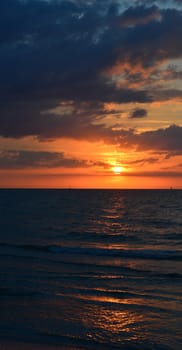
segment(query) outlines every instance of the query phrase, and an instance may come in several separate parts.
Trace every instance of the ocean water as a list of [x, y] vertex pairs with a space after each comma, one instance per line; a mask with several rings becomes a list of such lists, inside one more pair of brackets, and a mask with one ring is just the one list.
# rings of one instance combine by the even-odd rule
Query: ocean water
[[182, 350], [182, 190], [0, 190], [0, 350], [21, 349], [93, 349], [154, 350]]

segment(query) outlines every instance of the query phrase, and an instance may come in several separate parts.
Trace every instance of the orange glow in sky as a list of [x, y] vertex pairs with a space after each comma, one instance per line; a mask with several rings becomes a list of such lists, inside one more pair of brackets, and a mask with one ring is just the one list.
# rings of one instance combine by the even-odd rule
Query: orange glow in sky
[[[0, 58], [0, 66], [2, 79], [0, 105], [0, 187], [113, 188], [182, 188], [182, 91], [181, 76], [182, 72], [181, 39], [182, 14], [179, 2], [170, 1], [165, 6], [162, 1], [151, 2], [131, 1], [91, 1], [69, 2], [56, 1], [55, 7], [51, 1], [41, 1], [42, 13], [47, 13], [46, 18], [40, 14], [39, 1], [32, 1], [34, 17], [32, 21], [28, 15], [31, 1], [18, 1], [18, 12], [8, 14], [12, 10], [4, 4], [0, 13], [8, 13], [3, 20], [4, 30], [2, 30], [3, 54]], [[19, 18], [23, 18], [30, 25], [15, 26]]]
[[123, 167], [119, 166], [114, 166], [112, 169], [112, 170], [114, 173], [119, 175], [120, 174], [123, 172]]

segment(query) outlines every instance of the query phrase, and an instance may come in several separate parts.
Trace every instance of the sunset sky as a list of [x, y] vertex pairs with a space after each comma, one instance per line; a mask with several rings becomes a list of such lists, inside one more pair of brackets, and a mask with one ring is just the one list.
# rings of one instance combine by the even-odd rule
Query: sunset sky
[[149, 0], [36, 0], [0, 0], [0, 7], [0, 187], [95, 188], [182, 188], [182, 0], [157, 1]]

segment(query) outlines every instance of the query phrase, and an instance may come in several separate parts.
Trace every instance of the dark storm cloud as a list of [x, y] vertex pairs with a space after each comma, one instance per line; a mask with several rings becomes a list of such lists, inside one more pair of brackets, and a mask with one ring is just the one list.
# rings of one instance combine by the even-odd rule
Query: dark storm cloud
[[174, 6], [179, 5], [177, 6], [182, 6], [182, 0], [170, 0], [166, 1], [162, 0], [158, 2], [160, 3], [159, 4], [163, 5], [167, 5], [171, 7]]
[[137, 8], [133, 7], [131, 7], [124, 12], [121, 17], [121, 20], [119, 21], [120, 25], [124, 26], [130, 26], [146, 24], [152, 21], [159, 20], [161, 19], [161, 17], [159, 9], [155, 6], [153, 6], [149, 8], [147, 8], [143, 6], [138, 6]]
[[139, 133], [133, 129], [125, 130], [126, 129], [117, 130], [113, 130], [107, 133], [103, 134], [103, 138], [106, 142], [115, 144], [120, 145], [121, 149], [131, 149], [131, 147], [137, 151], [155, 151], [159, 153], [161, 152], [165, 155], [170, 154], [174, 154], [182, 155], [182, 127], [176, 125], [172, 125], [166, 128], [151, 131], [147, 131]]
[[[31, 135], [35, 135], [41, 140], [63, 137], [93, 140], [103, 140], [110, 143], [119, 143], [124, 134], [126, 144], [132, 137], [136, 142], [138, 136], [130, 130], [119, 133], [108, 128], [101, 122], [96, 124], [105, 115], [104, 102], [114, 102], [118, 103], [141, 102], [146, 103], [158, 98], [152, 91], [125, 87], [119, 88], [108, 72], [117, 63], [123, 65], [127, 63], [131, 69], [138, 65], [144, 70], [156, 66], [165, 59], [178, 58], [182, 55], [181, 39], [182, 35], [182, 19], [181, 12], [176, 9], [161, 9], [155, 5], [147, 6], [131, 2], [123, 2], [123, 8], [119, 3], [110, 0], [98, 1], [59, 1], [29, 0], [25, 1], [11, 0], [0, 0], [0, 75], [1, 79], [0, 90], [0, 135], [7, 137], [21, 137]], [[69, 101], [73, 101], [74, 105], [71, 112], [62, 112], [58, 115], [51, 111], [63, 101], [69, 105]], [[176, 89], [168, 93], [164, 92], [161, 99], [169, 99], [179, 93]], [[127, 27], [126, 20], [133, 24]], [[81, 113], [78, 112], [81, 104]]]
[[166, 89], [160, 88], [162, 89], [156, 89], [152, 91], [151, 89], [151, 94], [152, 94], [155, 101], [164, 101], [171, 100], [175, 99], [182, 100], [182, 90], [174, 89]]
[[[103, 118], [109, 114], [118, 113], [114, 110], [109, 111], [105, 110], [103, 104], [97, 101], [93, 102], [79, 103], [81, 102], [67, 102], [64, 110], [64, 103], [62, 104], [55, 100], [48, 101], [40, 100], [30, 100], [28, 101], [17, 101], [8, 105], [4, 105], [1, 110], [2, 115], [0, 117], [1, 122], [0, 127], [0, 134], [5, 137], [20, 138], [24, 136], [36, 136], [40, 140], [52, 140], [58, 138], [68, 138], [89, 140], [91, 141], [105, 139], [112, 134], [112, 130], [106, 127], [102, 121]], [[62, 109], [56, 114], [52, 109], [55, 107]], [[48, 107], [51, 110], [47, 111]]]
[[173, 0], [175, 4], [182, 5], [182, 0]]
[[[161, 61], [168, 59], [181, 57], [182, 53], [181, 37], [182, 33], [182, 17], [180, 12], [174, 9], [169, 9], [165, 10], [160, 10], [161, 20], [155, 21], [150, 22], [145, 25], [140, 25], [129, 28], [125, 31], [125, 36], [123, 48], [121, 48], [121, 61], [125, 56], [128, 62], [133, 65], [136, 64], [141, 64], [145, 68], [150, 67], [154, 67]], [[133, 9], [133, 17], [136, 10], [136, 17], [137, 15], [137, 9]]]
[[171, 8], [175, 7], [175, 9], [178, 4], [179, 8], [181, 4], [182, 6], [182, 0], [135, 0], [135, 4], [138, 5], [143, 5], [148, 6], [155, 5], [159, 6], [163, 8]]
[[0, 169], [17, 169], [30, 167], [31, 168], [50, 168], [65, 167], [69, 168], [86, 167], [89, 165], [86, 161], [78, 160], [73, 158], [69, 158], [64, 155], [64, 153], [53, 152], [37, 151], [26, 151], [22, 150], [18, 151], [10, 150], [0, 151]]
[[[153, 64], [160, 59], [176, 57], [181, 53], [181, 38], [182, 34], [181, 15], [177, 10], [166, 10], [162, 12], [162, 20], [149, 22], [147, 17], [160, 12], [157, 7], [147, 8], [143, 6], [135, 7], [130, 7], [122, 15], [110, 10], [111, 1], [95, 1], [90, 5], [82, 2], [58, 1], [53, 0], [48, 2], [31, 0], [24, 2], [16, 0], [1, 0], [0, 7], [0, 41], [1, 45], [0, 52], [1, 94], [7, 95], [11, 94], [55, 96], [61, 99], [78, 99], [83, 100], [99, 98], [108, 100], [111, 93], [113, 101], [123, 102], [127, 100], [135, 102], [139, 100], [144, 102], [148, 100], [146, 92], [136, 92], [125, 90], [118, 92], [114, 85], [108, 82], [101, 74], [104, 70], [113, 66], [118, 60], [122, 62], [126, 60], [132, 64], [139, 62], [145, 66]], [[132, 13], [132, 19], [138, 21], [139, 17], [146, 21], [145, 26], [135, 26], [131, 28], [119, 28], [112, 25], [127, 18], [127, 14]]]
[[143, 118], [147, 116], [147, 110], [143, 109], [135, 109], [130, 116], [131, 119]]
[[[132, 148], [138, 151], [149, 151], [164, 152], [166, 156], [178, 154], [182, 154], [182, 127], [176, 125], [172, 125], [164, 129], [160, 129], [149, 131], [139, 133], [133, 129], [128, 129], [118, 128], [118, 126], [111, 128], [102, 123], [102, 105], [98, 104], [95, 108], [93, 104], [82, 105], [70, 103], [70, 111], [61, 116], [59, 114], [43, 113], [39, 114], [41, 109], [47, 105], [37, 103], [33, 110], [38, 110], [37, 111], [32, 119], [31, 115], [33, 112], [28, 104], [26, 104], [19, 106], [20, 112], [12, 125], [11, 115], [10, 117], [11, 123], [6, 125], [4, 120], [4, 128], [3, 132], [6, 137], [11, 137], [13, 136], [18, 138], [24, 135], [36, 135], [39, 140], [52, 140], [56, 138], [63, 138], [92, 141], [102, 141], [108, 144], [117, 145], [122, 149], [126, 150]], [[24, 114], [26, 114], [27, 118], [27, 123]], [[93, 120], [98, 122], [94, 125]], [[23, 109], [24, 113], [20, 114]], [[75, 118], [77, 122], [75, 124]], [[18, 119], [18, 125], [16, 124]]]
[[138, 144], [137, 148], [139, 149], [146, 150], [153, 149], [151, 150], [170, 151], [177, 151], [182, 153], [182, 127], [176, 125], [172, 125], [164, 129], [159, 129], [157, 130], [144, 132], [138, 135], [134, 135], [136, 136], [136, 142], [138, 137]]

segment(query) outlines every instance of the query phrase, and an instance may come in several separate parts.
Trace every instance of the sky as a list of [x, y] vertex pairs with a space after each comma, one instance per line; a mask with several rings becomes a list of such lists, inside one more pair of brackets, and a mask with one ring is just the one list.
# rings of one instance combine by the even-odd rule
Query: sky
[[182, 0], [142, 0], [0, 0], [0, 167], [0, 187], [50, 188], [182, 188], [182, 26]]

